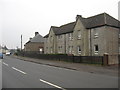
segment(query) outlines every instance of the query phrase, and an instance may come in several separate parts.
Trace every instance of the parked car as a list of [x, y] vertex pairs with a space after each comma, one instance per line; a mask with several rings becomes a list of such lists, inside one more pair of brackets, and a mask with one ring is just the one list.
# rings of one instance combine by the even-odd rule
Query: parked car
[[12, 54], [10, 52], [6, 52], [6, 56], [10, 56]]
[[0, 59], [3, 59], [3, 55], [4, 54], [0, 53]]

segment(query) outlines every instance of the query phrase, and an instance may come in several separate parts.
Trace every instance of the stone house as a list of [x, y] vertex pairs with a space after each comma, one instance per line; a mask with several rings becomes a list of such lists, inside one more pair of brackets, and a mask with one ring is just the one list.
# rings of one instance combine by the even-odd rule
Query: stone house
[[103, 56], [104, 54], [108, 54], [110, 59], [111, 59], [110, 63], [118, 63], [118, 54], [120, 50], [120, 38], [119, 34], [120, 28], [119, 24], [120, 22], [111, 16], [106, 13], [101, 13], [103, 14], [96, 15], [91, 17], [85, 18], [80, 15], [77, 15], [76, 17], [76, 21], [71, 23], [66, 24], [59, 27], [51, 26], [49, 33], [49, 34], [44, 37], [45, 39], [45, 47], [44, 45], [45, 50], [45, 54], [48, 53], [52, 53], [56, 54], [60, 53], [65, 54], [72, 54], [78, 56]]
[[29, 38], [31, 39], [24, 45], [24, 50], [26, 51], [33, 52], [37, 52], [44, 53], [44, 38], [37, 32], [35, 32], [35, 36], [33, 38]]

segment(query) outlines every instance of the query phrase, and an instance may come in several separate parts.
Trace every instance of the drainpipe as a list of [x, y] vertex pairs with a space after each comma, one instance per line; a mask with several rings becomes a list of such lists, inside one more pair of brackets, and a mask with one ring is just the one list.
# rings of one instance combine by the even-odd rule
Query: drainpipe
[[91, 28], [90, 30], [90, 56], [92, 56], [92, 38], [91, 35], [92, 37], [91, 32]]
[[65, 42], [64, 40], [65, 45], [64, 43], [65, 47], [65, 55], [66, 53], [66, 33], [64, 37], [65, 39], [64, 38]]

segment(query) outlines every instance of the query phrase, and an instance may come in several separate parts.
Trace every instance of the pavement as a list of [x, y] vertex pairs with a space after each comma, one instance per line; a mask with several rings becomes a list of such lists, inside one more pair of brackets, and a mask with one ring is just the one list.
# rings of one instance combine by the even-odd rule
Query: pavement
[[[21, 57], [16, 57], [16, 58], [12, 56], [5, 56], [1, 63], [2, 65], [2, 88], [33, 88], [32, 90], [36, 90], [34, 88], [38, 88], [37, 90], [40, 88], [52, 88], [65, 90], [73, 88], [78, 88], [78, 90], [81, 88], [118, 88], [118, 77], [114, 76], [106, 75], [104, 74], [92, 73], [85, 71], [71, 70], [73, 69], [64, 68], [60, 66], [59, 67], [52, 65], [45, 65], [48, 64], [47, 61], [48, 63], [47, 59], [44, 63], [44, 64], [40, 64], [31, 62], [25, 61], [22, 59], [18, 59]], [[65, 65], [69, 66], [68, 63], [64, 62], [55, 62], [58, 63], [62, 63], [59, 65]], [[35, 59], [25, 58], [28, 60], [37, 60]], [[88, 68], [90, 68], [90, 66], [88, 65], [85, 66]], [[71, 62], [70, 64], [72, 64]], [[24, 89], [21, 89], [22, 90]], [[45, 63], [46, 62], [46, 64]]]
[[21, 60], [32, 62], [41, 64], [45, 64], [46, 65], [58, 67], [65, 68], [73, 70], [82, 71], [96, 74], [100, 74], [114, 76], [118, 77], [118, 65], [104, 66], [99, 65], [85, 64], [76, 63], [68, 62], [61, 61], [49, 60], [38, 59], [26, 57], [18, 56], [13, 56], [11, 57], [17, 58]]

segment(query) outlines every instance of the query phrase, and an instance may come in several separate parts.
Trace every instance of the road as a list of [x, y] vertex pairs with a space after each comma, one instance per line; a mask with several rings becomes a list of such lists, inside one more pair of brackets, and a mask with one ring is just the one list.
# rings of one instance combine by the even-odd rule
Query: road
[[63, 90], [67, 88], [118, 88], [118, 77], [112, 76], [102, 75], [86, 72], [72, 70], [63, 68], [50, 66], [48, 65], [38, 64], [30, 62], [20, 60], [9, 56], [5, 56], [2, 62], [1, 61], [0, 63], [2, 63], [2, 87], [5, 88], [56, 88], [63, 89]]

